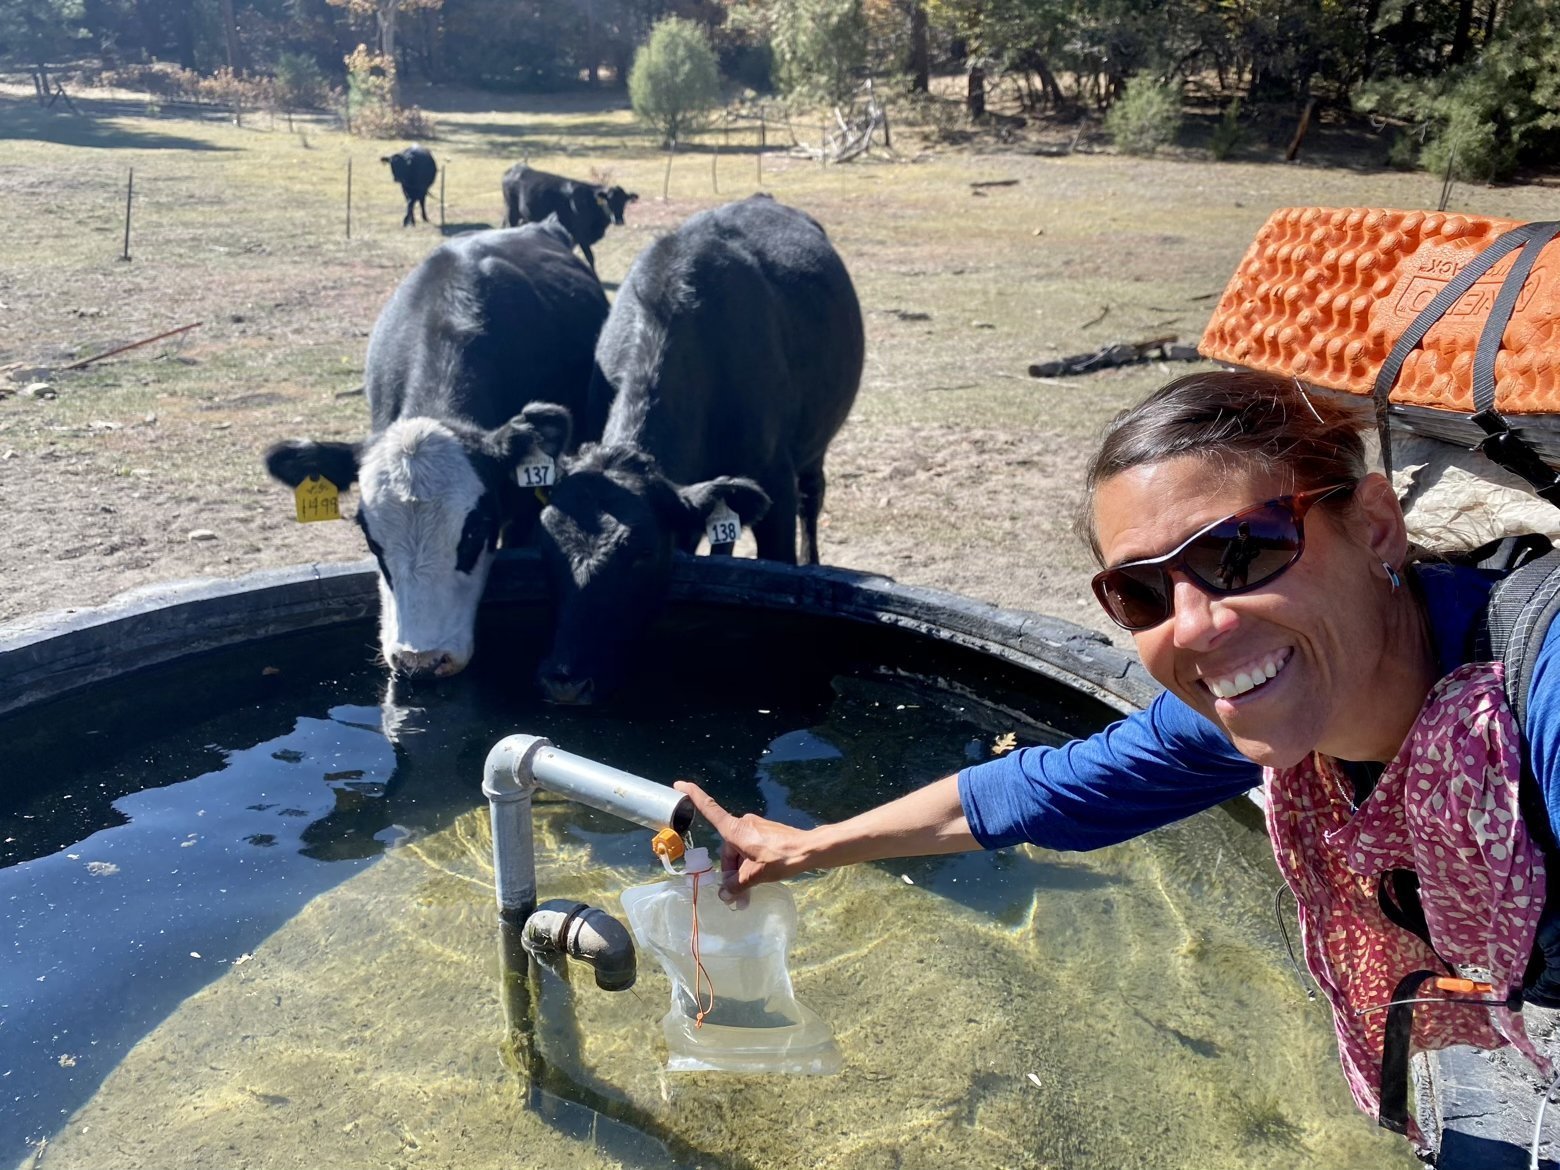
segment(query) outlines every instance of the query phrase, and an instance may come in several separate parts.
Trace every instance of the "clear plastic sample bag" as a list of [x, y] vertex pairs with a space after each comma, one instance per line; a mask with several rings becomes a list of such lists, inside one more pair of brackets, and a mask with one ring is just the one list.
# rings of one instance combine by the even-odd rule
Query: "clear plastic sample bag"
[[[714, 1070], [751, 1073], [830, 1074], [838, 1072], [842, 1060], [828, 1024], [796, 999], [788, 970], [788, 954], [798, 919], [791, 892], [776, 883], [753, 887], [746, 907], [733, 908], [718, 900], [719, 875], [709, 871], [705, 849], [689, 850], [687, 870], [667, 880], [629, 888], [620, 896], [638, 947], [653, 953], [672, 982], [671, 1008], [661, 1022], [668, 1047], [668, 1071]], [[695, 911], [698, 928], [695, 948]]]

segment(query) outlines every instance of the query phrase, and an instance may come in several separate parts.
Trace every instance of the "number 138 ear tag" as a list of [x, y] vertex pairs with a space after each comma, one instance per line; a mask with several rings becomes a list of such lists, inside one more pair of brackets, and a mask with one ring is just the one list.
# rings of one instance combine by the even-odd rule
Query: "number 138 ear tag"
[[339, 508], [339, 491], [333, 482], [313, 474], [299, 483], [295, 489], [295, 499], [296, 517], [299, 522], [314, 522], [341, 519]]
[[532, 489], [549, 488], [554, 485], [556, 471], [554, 459], [544, 452], [538, 451], [526, 462], [517, 466], [515, 474], [517, 483], [522, 487]]
[[739, 516], [722, 500], [712, 510], [707, 518], [706, 535], [711, 545], [734, 544], [741, 534], [741, 522]]

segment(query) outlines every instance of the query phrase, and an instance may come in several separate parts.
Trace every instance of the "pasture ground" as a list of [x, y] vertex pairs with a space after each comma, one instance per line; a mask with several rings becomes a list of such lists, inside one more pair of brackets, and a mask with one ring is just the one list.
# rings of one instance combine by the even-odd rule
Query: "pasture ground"
[[[761, 188], [824, 223], [856, 279], [869, 331], [866, 375], [854, 413], [833, 447], [822, 553], [827, 562], [1066, 618], [1113, 633], [1088, 596], [1088, 558], [1072, 533], [1084, 463], [1105, 420], [1161, 381], [1194, 368], [1142, 366], [1049, 384], [1026, 376], [1029, 362], [1173, 332], [1192, 344], [1255, 230], [1275, 207], [1298, 204], [1429, 207], [1439, 195], [1438, 179], [1360, 166], [1214, 162], [1193, 149], [1153, 160], [1094, 153], [1039, 155], [1034, 140], [934, 149], [901, 132], [899, 159], [827, 167], [772, 151], [758, 181], [753, 135], [737, 134], [715, 161], [706, 148], [677, 156], [661, 198], [665, 158], [617, 100], [435, 96], [447, 232], [499, 223], [499, 176], [524, 154], [542, 168], [621, 182], [643, 196], [596, 250], [610, 293], [642, 245], [696, 211]], [[397, 145], [353, 139], [318, 123], [167, 116], [139, 99], [76, 96], [87, 117], [41, 111], [21, 87], [0, 88], [0, 201], [8, 220], [0, 293], [0, 505], [6, 517], [0, 583], [0, 623], [101, 603], [129, 588], [301, 562], [360, 559], [365, 549], [347, 524], [296, 524], [289, 494], [264, 476], [259, 453], [281, 436], [359, 438], [367, 424], [360, 386], [367, 332], [396, 282], [439, 241], [437, 187], [429, 201], [435, 224], [403, 230], [401, 196], [377, 158]], [[1550, 193], [1538, 187], [1456, 187], [1452, 210], [1541, 219]], [[182, 340], [141, 348], [72, 373], [59, 369], [73, 360], [199, 320]], [[131, 261], [121, 261], [126, 177], [135, 168]], [[353, 162], [351, 239], [345, 237], [347, 161]], [[53, 397], [21, 392], [42, 381]]]

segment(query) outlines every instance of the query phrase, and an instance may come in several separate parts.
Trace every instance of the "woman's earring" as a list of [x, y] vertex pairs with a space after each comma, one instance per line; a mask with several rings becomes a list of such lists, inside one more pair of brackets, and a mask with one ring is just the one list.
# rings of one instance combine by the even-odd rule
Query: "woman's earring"
[[1402, 580], [1400, 574], [1392, 567], [1390, 563], [1383, 561], [1382, 564], [1390, 584], [1391, 591], [1395, 593], [1402, 587]]

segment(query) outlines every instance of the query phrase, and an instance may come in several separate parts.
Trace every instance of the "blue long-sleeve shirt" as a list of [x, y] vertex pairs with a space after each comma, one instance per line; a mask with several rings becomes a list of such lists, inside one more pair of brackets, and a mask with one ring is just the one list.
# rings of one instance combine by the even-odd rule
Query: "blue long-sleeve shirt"
[[[1217, 727], [1170, 692], [1162, 692], [1144, 709], [1087, 738], [1058, 747], [1029, 747], [959, 772], [960, 801], [976, 840], [992, 850], [1025, 841], [1056, 850], [1090, 850], [1123, 841], [1208, 808], [1261, 784], [1261, 768], [1238, 753]], [[1495, 576], [1474, 569], [1444, 565], [1421, 565], [1415, 571], [1425, 599], [1432, 641], [1442, 675], [1470, 660], [1472, 623], [1484, 606]], [[1533, 671], [1525, 729], [1532, 771], [1538, 780], [1552, 825], [1560, 825], [1560, 684], [1560, 623], [1550, 626]]]

